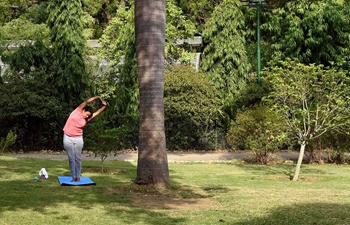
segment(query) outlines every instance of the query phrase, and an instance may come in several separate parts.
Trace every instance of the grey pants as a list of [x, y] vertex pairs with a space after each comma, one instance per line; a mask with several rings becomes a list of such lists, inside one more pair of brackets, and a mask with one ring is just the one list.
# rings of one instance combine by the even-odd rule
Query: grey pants
[[69, 167], [73, 178], [80, 178], [81, 174], [81, 153], [84, 145], [83, 138], [82, 136], [78, 137], [71, 137], [65, 134], [64, 133], [63, 140], [63, 146], [67, 153], [69, 162]]

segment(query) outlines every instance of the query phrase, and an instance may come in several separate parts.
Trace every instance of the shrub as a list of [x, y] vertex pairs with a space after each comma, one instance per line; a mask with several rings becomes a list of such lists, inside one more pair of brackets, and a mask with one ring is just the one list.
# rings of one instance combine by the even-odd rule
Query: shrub
[[115, 150], [119, 150], [129, 148], [133, 145], [129, 141], [132, 135], [130, 131], [130, 127], [124, 125], [116, 128], [109, 128], [107, 122], [99, 119], [95, 119], [95, 121], [88, 125], [84, 131], [85, 135], [84, 144], [86, 149], [93, 152], [95, 157], [100, 157], [101, 161], [101, 167], [103, 173], [103, 163], [106, 159], [110, 153], [114, 152], [116, 156]]
[[235, 149], [252, 150], [255, 163], [256, 162], [266, 164], [272, 160], [272, 154], [286, 143], [288, 142], [287, 125], [281, 116], [273, 110], [264, 106], [256, 106], [243, 111], [238, 112], [236, 119], [231, 125], [227, 135], [227, 142]]
[[307, 159], [309, 163], [322, 163], [325, 161], [329, 163], [344, 164], [349, 163], [349, 159], [348, 154], [350, 147], [350, 136], [344, 132], [331, 131], [314, 140], [310, 141], [310, 153], [305, 155], [309, 157]]
[[0, 155], [1, 155], [9, 150], [9, 147], [14, 144], [17, 138], [17, 135], [15, 134], [11, 131], [10, 131], [5, 138], [1, 138], [0, 141]]
[[190, 66], [175, 66], [168, 69], [165, 74], [164, 83], [165, 81], [164, 94], [165, 122], [167, 145], [167, 149], [193, 149], [198, 146], [205, 148], [209, 148], [214, 146], [213, 141], [212, 134], [215, 129], [220, 129], [220, 115], [221, 102], [219, 98], [219, 93], [211, 82], [201, 73], [196, 71]]

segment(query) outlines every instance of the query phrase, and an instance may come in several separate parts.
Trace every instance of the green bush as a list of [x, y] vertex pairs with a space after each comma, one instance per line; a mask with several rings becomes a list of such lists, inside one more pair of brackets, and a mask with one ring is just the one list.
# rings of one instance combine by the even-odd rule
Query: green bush
[[5, 138], [1, 138], [0, 141], [0, 155], [1, 155], [9, 150], [9, 147], [14, 144], [17, 138], [17, 135], [15, 134], [11, 131], [10, 131]]
[[61, 102], [53, 93], [53, 87], [50, 83], [50, 74], [39, 71], [35, 71], [27, 74], [10, 71], [12, 73], [4, 74], [3, 78], [5, 83], [0, 85], [0, 125], [0, 136], [5, 136], [10, 129], [17, 134], [18, 139], [15, 147], [18, 149], [28, 150], [55, 149], [62, 149], [62, 144], [61, 138], [62, 136], [62, 128], [58, 126], [57, 122], [62, 118], [66, 119], [66, 110], [70, 110], [64, 102]]
[[164, 80], [165, 84], [164, 91], [165, 123], [166, 134], [167, 142], [167, 148], [172, 150], [181, 149], [193, 149], [199, 146], [203, 149], [212, 149], [214, 145], [212, 135], [213, 131], [220, 130], [220, 110], [222, 106], [219, 97], [219, 93], [211, 82], [201, 73], [196, 71], [190, 66], [175, 66], [170, 68], [166, 71]]
[[[84, 131], [84, 143], [85, 149], [93, 152], [94, 156], [100, 158], [102, 164], [111, 152], [112, 154], [117, 155], [116, 150], [119, 150], [131, 148], [133, 145], [129, 142], [132, 138], [132, 133], [129, 126], [123, 125], [119, 127], [113, 128], [109, 128], [107, 122], [100, 119], [96, 119], [88, 125]], [[103, 173], [103, 166], [102, 171]]]
[[350, 161], [349, 156], [346, 154], [349, 153], [350, 145], [350, 135], [345, 132], [331, 131], [326, 133], [320, 137], [309, 142], [310, 151], [306, 153], [307, 159], [309, 163], [317, 163], [321, 164], [325, 162], [331, 163], [342, 164], [349, 163]]
[[281, 116], [266, 106], [256, 106], [237, 113], [236, 121], [232, 122], [227, 135], [227, 142], [231, 145], [233, 149], [252, 150], [255, 162], [266, 164], [272, 161], [272, 153], [273, 153], [287, 143], [288, 143], [289, 137], [287, 131], [287, 125]]

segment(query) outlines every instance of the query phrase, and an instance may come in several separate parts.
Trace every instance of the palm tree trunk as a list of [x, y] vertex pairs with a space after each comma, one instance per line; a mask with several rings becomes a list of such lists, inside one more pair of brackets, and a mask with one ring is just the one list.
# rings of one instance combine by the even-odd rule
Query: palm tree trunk
[[296, 168], [295, 173], [293, 179], [293, 181], [297, 181], [299, 176], [300, 168], [302, 163], [305, 150], [306, 143], [307, 142], [303, 141], [300, 148], [300, 151], [298, 159]]
[[169, 188], [169, 175], [165, 136], [164, 119], [164, 105], [163, 101], [164, 89], [164, 73], [165, 31], [165, 0], [135, 0], [135, 27], [136, 47], [138, 70], [140, 97], [140, 119], [139, 142], [138, 155], [137, 176], [135, 183], [139, 184], [152, 185], [158, 188]]

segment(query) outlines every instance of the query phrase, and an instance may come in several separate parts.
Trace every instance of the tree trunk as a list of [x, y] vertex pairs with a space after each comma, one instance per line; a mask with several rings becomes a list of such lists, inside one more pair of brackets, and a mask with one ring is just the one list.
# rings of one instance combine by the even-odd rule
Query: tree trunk
[[151, 185], [157, 188], [169, 188], [169, 173], [165, 138], [164, 115], [164, 104], [163, 100], [164, 90], [164, 67], [165, 63], [164, 59], [165, 47], [165, 0], [135, 0], [135, 27], [136, 47], [138, 70], [140, 97], [140, 119], [139, 142], [138, 155], [137, 176], [135, 183], [140, 184]]
[[307, 142], [303, 141], [300, 148], [300, 151], [298, 159], [296, 168], [295, 173], [293, 179], [293, 181], [297, 181], [299, 176], [300, 168], [302, 163], [305, 150], [306, 143]]

